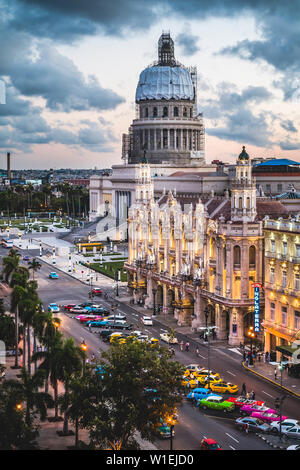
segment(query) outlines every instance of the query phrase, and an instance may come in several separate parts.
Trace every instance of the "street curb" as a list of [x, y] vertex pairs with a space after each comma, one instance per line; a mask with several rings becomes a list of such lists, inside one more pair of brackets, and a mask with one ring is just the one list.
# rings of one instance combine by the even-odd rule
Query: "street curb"
[[282, 450], [286, 450], [286, 447], [281, 446], [273, 443], [267, 439], [264, 435], [256, 433], [257, 436], [264, 441], [273, 448]]
[[298, 394], [295, 392], [283, 386], [281, 388], [280, 384], [279, 384], [273, 380], [257, 372], [250, 368], [245, 365], [244, 361], [242, 361], [242, 365], [245, 370], [249, 371], [254, 374], [264, 379], [280, 388], [284, 389], [284, 390], [298, 398], [300, 398], [300, 394]]

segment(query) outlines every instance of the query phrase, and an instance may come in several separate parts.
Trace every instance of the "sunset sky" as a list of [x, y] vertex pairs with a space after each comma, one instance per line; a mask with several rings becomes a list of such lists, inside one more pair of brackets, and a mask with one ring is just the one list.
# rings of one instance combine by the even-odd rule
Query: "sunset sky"
[[135, 115], [135, 91], [140, 72], [157, 58], [157, 42], [162, 31], [169, 31], [175, 43], [175, 58], [186, 66], [196, 65], [198, 70], [198, 110], [204, 113], [206, 132], [206, 158], [208, 162], [215, 159], [232, 162], [244, 144], [251, 157], [281, 156], [300, 161], [300, 110], [299, 101], [300, 79], [300, 0], [277, 1], [239, 0], [109, 0], [0, 0], [0, 76], [6, 85], [6, 104], [0, 104], [0, 167], [5, 168], [5, 153], [10, 150], [12, 157], [12, 169], [31, 168], [106, 168], [121, 161], [121, 136], [128, 128]]

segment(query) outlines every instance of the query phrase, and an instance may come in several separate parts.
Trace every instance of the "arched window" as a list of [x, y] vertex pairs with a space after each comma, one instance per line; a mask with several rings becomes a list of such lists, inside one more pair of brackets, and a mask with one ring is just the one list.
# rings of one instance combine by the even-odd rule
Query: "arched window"
[[234, 257], [234, 266], [239, 267], [240, 267], [241, 261], [241, 250], [239, 246], [237, 245], [235, 246], [234, 247], [233, 253]]
[[157, 117], [157, 107], [154, 107], [153, 110], [153, 117]]
[[254, 246], [250, 246], [249, 251], [249, 267], [255, 268], [256, 262], [256, 247]]
[[145, 117], [148, 118], [148, 109], [146, 106], [145, 111]]
[[167, 117], [168, 115], [168, 109], [169, 108], [165, 107], [163, 109], [163, 117]]
[[192, 119], [193, 115], [193, 108], [190, 108], [190, 116]]
[[243, 207], [243, 201], [242, 197], [239, 197], [239, 209], [242, 209]]
[[247, 209], [250, 209], [250, 197], [247, 197], [246, 204]]
[[174, 109], [174, 117], [178, 117], [179, 116], [178, 107], [175, 106]]
[[183, 116], [186, 117], [187, 117], [187, 109], [185, 106], [183, 109]]

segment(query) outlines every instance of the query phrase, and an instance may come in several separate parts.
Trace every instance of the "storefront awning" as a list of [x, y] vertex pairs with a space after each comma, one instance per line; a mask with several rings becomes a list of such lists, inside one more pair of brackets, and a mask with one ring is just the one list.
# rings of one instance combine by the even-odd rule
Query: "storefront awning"
[[292, 348], [291, 346], [283, 345], [281, 346], [276, 346], [276, 350], [280, 352], [286, 356], [290, 357], [294, 356], [293, 355], [297, 350], [297, 348]]

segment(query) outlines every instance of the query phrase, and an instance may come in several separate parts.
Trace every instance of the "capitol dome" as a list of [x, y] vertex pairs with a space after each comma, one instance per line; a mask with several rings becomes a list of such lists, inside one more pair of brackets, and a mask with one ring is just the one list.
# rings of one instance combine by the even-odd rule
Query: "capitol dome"
[[179, 100], [194, 100], [194, 88], [189, 70], [180, 66], [155, 65], [147, 68], [141, 72], [136, 92], [136, 102], [144, 100], [159, 100], [164, 99], [168, 100], [172, 99]]

